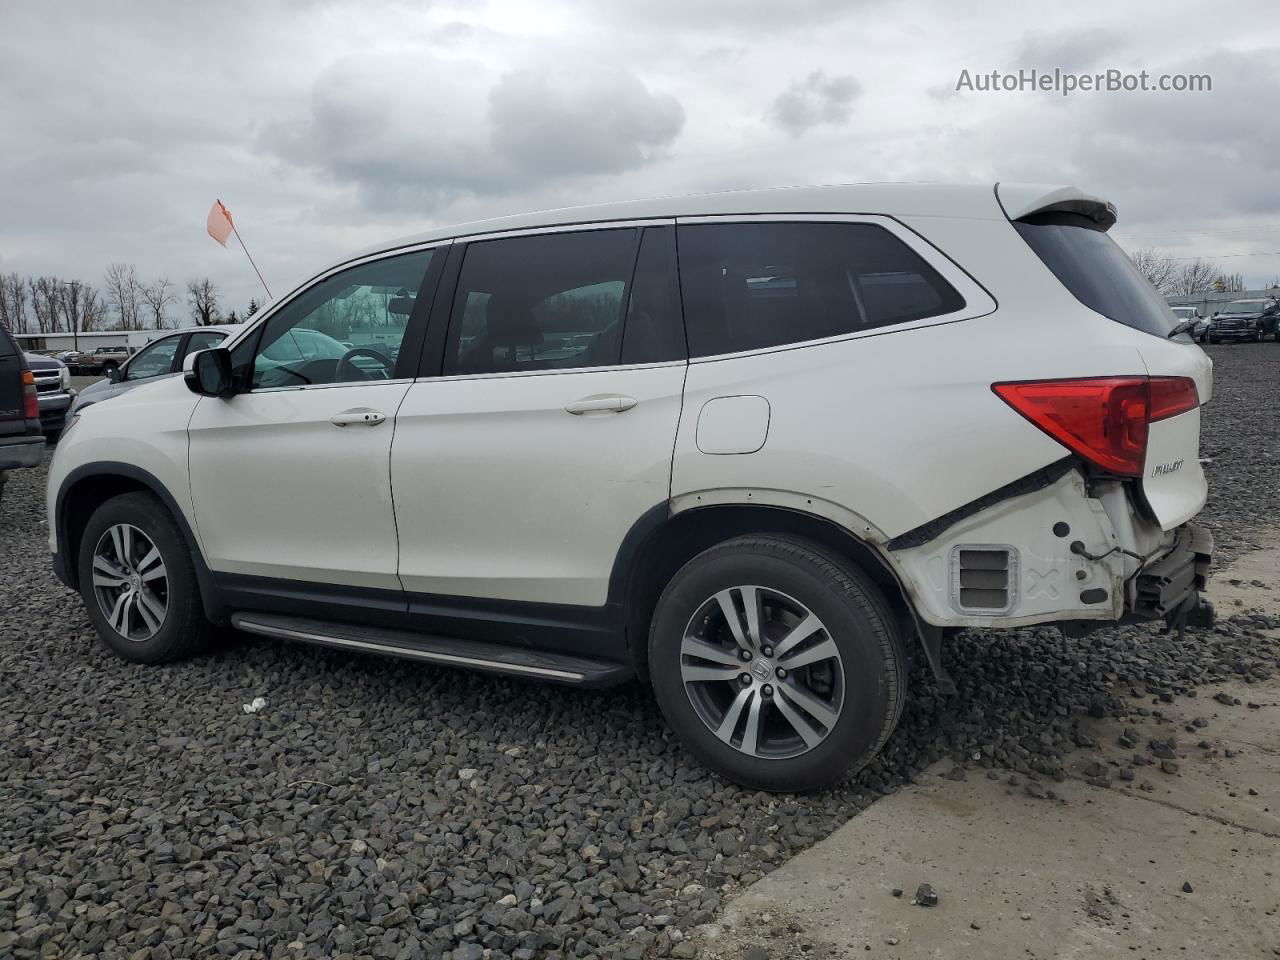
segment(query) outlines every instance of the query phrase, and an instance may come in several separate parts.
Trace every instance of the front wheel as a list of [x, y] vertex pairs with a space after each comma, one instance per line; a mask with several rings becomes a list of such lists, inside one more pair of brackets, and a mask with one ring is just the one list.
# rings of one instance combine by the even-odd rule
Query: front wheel
[[862, 767], [880, 750], [899, 720], [905, 691], [905, 663], [894, 618], [881, 592], [863, 573], [814, 542], [780, 537], [752, 536], [723, 542], [695, 557], [673, 577], [657, 603], [649, 643], [650, 670], [659, 706], [684, 745], [708, 767], [730, 780], [751, 788], [772, 791], [805, 791], [825, 786]]
[[189, 546], [171, 515], [154, 497], [144, 493], [128, 493], [107, 501], [93, 513], [81, 537], [78, 561], [79, 584], [89, 617], [105, 645], [127, 660], [153, 664], [181, 659], [200, 649], [212, 629], [203, 614], [198, 585]]

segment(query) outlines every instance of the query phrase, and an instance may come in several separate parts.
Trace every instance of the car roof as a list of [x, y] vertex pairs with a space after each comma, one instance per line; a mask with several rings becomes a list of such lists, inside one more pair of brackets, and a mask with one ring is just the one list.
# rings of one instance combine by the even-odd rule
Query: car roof
[[1015, 219], [1045, 209], [1069, 209], [1073, 204], [1084, 210], [1109, 209], [1114, 222], [1114, 208], [1105, 201], [1070, 186], [1035, 184], [958, 184], [881, 182], [816, 186], [779, 187], [602, 203], [513, 215], [440, 227], [366, 248], [330, 265], [325, 271], [363, 257], [429, 242], [508, 231], [615, 221], [752, 214], [798, 214], [857, 213], [904, 217], [929, 216], [994, 220]]

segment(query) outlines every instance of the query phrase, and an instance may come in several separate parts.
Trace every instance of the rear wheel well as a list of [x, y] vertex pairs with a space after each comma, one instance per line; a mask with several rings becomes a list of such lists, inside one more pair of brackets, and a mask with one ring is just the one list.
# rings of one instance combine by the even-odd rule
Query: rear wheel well
[[[913, 611], [896, 577], [870, 546], [831, 521], [798, 511], [763, 505], [727, 505], [696, 508], [671, 518], [647, 538], [636, 555], [629, 580], [626, 602], [627, 637], [632, 658], [638, 673], [647, 680], [647, 657], [649, 629], [658, 596], [677, 571], [696, 555], [718, 543], [744, 535], [788, 535], [816, 542], [853, 564], [874, 581], [889, 602], [905, 637], [917, 633]], [[906, 644], [909, 655], [916, 653], [915, 644]]]
[[129, 477], [109, 474], [102, 474], [86, 477], [76, 482], [63, 496], [59, 520], [61, 528], [58, 532], [62, 550], [68, 560], [66, 569], [78, 588], [78, 561], [81, 539], [91, 516], [104, 502], [124, 494], [134, 492], [154, 493], [145, 483]]

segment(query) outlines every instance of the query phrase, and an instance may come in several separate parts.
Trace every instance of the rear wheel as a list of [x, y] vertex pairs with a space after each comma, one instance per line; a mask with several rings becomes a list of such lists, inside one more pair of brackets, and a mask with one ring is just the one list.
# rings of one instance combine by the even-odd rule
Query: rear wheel
[[659, 599], [650, 635], [650, 672], [663, 714], [689, 750], [715, 772], [748, 787], [773, 791], [804, 791], [827, 785], [866, 764], [881, 749], [900, 717], [905, 689], [905, 666], [894, 618], [876, 586], [857, 569], [809, 541], [759, 536], [729, 540], [698, 555], [676, 574]]
[[80, 590], [89, 616], [104, 644], [125, 659], [146, 663], [160, 663], [180, 659], [198, 650], [207, 640], [211, 627], [204, 616], [190, 548], [172, 517], [154, 497], [144, 493], [130, 493], [110, 499], [93, 513], [81, 537], [78, 564]]

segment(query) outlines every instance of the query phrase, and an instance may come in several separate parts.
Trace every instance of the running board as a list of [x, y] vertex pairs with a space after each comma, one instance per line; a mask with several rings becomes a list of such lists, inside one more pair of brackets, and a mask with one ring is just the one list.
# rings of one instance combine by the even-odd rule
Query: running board
[[625, 665], [573, 656], [525, 650], [487, 642], [471, 641], [406, 631], [338, 623], [275, 615], [236, 613], [230, 621], [236, 629], [265, 636], [335, 648], [390, 656], [455, 667], [526, 677], [579, 686], [608, 686], [624, 682], [635, 676], [634, 670]]

